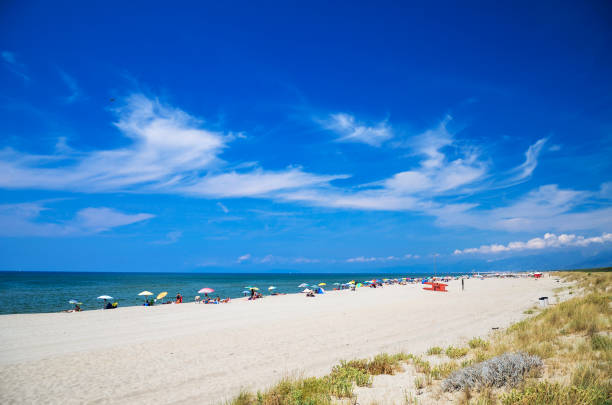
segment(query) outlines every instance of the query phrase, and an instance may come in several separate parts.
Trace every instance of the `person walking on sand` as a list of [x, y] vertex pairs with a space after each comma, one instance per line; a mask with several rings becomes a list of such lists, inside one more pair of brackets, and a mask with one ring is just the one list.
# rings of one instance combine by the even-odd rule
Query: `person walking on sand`
[[462, 291], [464, 291], [464, 280], [466, 279], [462, 278], [461, 281]]

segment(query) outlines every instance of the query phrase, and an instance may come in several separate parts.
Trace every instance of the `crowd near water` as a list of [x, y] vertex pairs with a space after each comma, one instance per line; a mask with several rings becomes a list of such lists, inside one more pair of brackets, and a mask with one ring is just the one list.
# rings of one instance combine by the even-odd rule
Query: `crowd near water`
[[[37, 272], [0, 272], [0, 314], [54, 312], [77, 309], [86, 310], [139, 305], [158, 305], [175, 301], [189, 302], [210, 300], [220, 302], [242, 297], [261, 296], [276, 294], [286, 294], [312, 291], [312, 295], [334, 289], [345, 289], [381, 286], [392, 283], [416, 283], [428, 280], [431, 275], [411, 273], [373, 274], [360, 273], [354, 274], [341, 273], [273, 274], [257, 274], [251, 273], [237, 274], [136, 273]], [[461, 277], [474, 277], [474, 274], [469, 275], [449, 273], [440, 279], [448, 280]], [[212, 292], [199, 292], [208, 287]], [[167, 293], [164, 297], [158, 298], [163, 292]]]

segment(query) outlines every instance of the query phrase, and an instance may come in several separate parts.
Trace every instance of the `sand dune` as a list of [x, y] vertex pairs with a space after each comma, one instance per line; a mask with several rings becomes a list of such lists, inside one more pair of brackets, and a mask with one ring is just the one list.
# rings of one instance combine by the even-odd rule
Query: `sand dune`
[[466, 280], [466, 290], [462, 293], [459, 281], [451, 281], [448, 293], [426, 292], [418, 285], [401, 286], [334, 292], [312, 298], [296, 295], [277, 296], [251, 302], [240, 300], [220, 305], [202, 305], [190, 304], [120, 308], [116, 310], [73, 313], [0, 315], [0, 403], [51, 403], [158, 404], [186, 402], [219, 403], [237, 394], [242, 389], [262, 389], [288, 374], [320, 375], [329, 372], [332, 365], [341, 359], [363, 357], [386, 351], [421, 352], [433, 345], [457, 344], [461, 340], [488, 333], [492, 327], [503, 327], [523, 317], [523, 311], [537, 303], [538, 296], [552, 295], [552, 289], [560, 285], [551, 278], [540, 279], [506, 279]]

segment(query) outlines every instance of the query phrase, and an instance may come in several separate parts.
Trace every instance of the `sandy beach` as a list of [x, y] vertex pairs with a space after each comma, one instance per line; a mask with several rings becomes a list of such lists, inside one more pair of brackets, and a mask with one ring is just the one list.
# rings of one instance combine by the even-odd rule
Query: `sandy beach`
[[230, 304], [212, 305], [181, 304], [150, 307], [132, 307], [75, 313], [0, 315], [0, 402], [4, 404], [43, 403], [81, 404], [86, 403], [122, 404], [221, 403], [245, 389], [255, 390], [265, 388], [287, 375], [319, 375], [327, 373], [338, 360], [365, 357], [382, 352], [422, 352], [432, 345], [458, 344], [471, 337], [485, 335], [494, 327], [504, 327], [524, 317], [523, 311], [537, 304], [540, 296], [553, 296], [552, 289], [561, 285], [546, 275], [538, 281], [532, 278], [468, 280], [462, 293], [460, 281], [450, 281], [448, 293], [436, 293], [423, 290], [421, 285], [389, 286], [382, 288], [332, 292], [312, 298], [299, 294], [267, 297], [256, 301], [234, 300]]

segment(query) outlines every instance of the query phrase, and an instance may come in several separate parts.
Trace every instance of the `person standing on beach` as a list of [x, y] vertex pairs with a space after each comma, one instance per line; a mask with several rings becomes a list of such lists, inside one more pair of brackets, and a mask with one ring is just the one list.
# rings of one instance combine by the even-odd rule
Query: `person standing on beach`
[[463, 278], [461, 279], [462, 291], [464, 291], [464, 280], [466, 279]]

